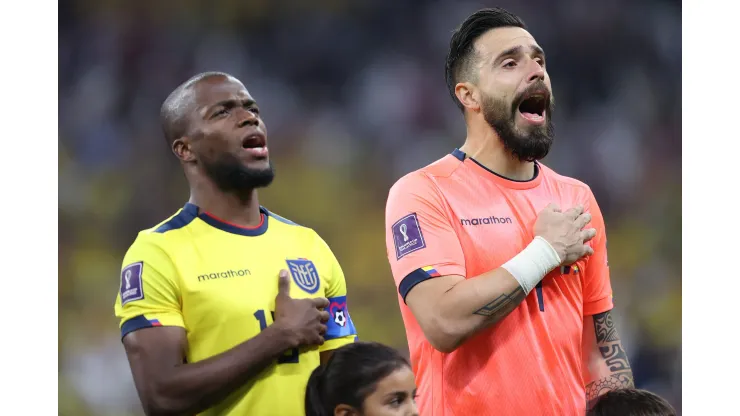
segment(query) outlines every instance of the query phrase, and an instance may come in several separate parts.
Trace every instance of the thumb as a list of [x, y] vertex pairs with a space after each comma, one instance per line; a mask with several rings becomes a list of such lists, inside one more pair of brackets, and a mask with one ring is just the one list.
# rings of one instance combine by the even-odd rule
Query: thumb
[[288, 271], [283, 269], [279, 272], [278, 289], [278, 295], [282, 294], [288, 296], [290, 291], [290, 280], [288, 275]]

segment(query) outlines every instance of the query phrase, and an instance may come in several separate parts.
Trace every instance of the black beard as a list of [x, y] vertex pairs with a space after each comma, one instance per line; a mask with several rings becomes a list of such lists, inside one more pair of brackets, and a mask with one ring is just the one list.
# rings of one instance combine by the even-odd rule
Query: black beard
[[255, 189], [269, 186], [272, 182], [275, 175], [273, 166], [270, 161], [269, 167], [265, 169], [252, 169], [247, 167], [237, 158], [231, 154], [225, 153], [212, 162], [200, 160], [206, 174], [216, 185], [223, 192], [240, 194]]
[[517, 97], [511, 107], [505, 102], [489, 96], [484, 99], [482, 110], [484, 118], [498, 135], [505, 147], [514, 157], [523, 162], [530, 162], [543, 159], [548, 153], [554, 139], [554, 125], [552, 119], [554, 107], [553, 98], [549, 100], [546, 111], [547, 122], [542, 126], [533, 126], [529, 128], [529, 132], [522, 132], [517, 129], [515, 122], [516, 113], [521, 102], [521, 98], [526, 92]]

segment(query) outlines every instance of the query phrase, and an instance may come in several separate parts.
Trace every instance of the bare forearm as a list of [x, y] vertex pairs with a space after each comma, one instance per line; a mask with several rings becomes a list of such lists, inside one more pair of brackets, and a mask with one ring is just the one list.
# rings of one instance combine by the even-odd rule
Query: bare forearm
[[439, 307], [439, 316], [445, 317], [447, 328], [455, 328], [452, 349], [458, 346], [467, 339], [479, 331], [500, 321], [519, 305], [525, 297], [525, 293], [519, 284], [510, 273], [501, 267], [473, 278], [461, 281], [452, 287], [443, 297]]
[[214, 406], [273, 363], [283, 352], [292, 347], [289, 337], [282, 330], [270, 326], [255, 337], [223, 353], [200, 362], [180, 365], [158, 382], [155, 391], [156, 400], [149, 413], [166, 415], [194, 414]]
[[634, 388], [634, 384], [632, 372], [631, 370], [626, 370], [624, 371], [612, 373], [608, 375], [590, 383], [586, 387], [586, 393], [587, 407], [590, 409], [599, 397], [609, 391], [625, 388]]
[[594, 363], [590, 366], [590, 378], [586, 388], [586, 397], [589, 409], [598, 397], [608, 391], [623, 388], [634, 388], [633, 376], [630, 364], [619, 335], [611, 316], [611, 311], [600, 314], [594, 315], [593, 320], [598, 354], [595, 353], [593, 359]]

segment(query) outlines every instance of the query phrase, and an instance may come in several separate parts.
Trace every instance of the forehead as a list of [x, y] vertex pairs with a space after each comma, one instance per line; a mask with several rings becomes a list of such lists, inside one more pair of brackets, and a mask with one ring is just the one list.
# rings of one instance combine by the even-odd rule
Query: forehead
[[227, 100], [252, 100], [251, 96], [243, 84], [238, 80], [230, 77], [214, 76], [199, 81], [193, 88], [195, 95], [195, 100], [197, 107], [208, 107]]
[[532, 46], [539, 46], [533, 36], [527, 30], [517, 27], [505, 27], [490, 30], [482, 35], [475, 41], [474, 46], [479, 55], [483, 58], [484, 61], [489, 61], [494, 59], [501, 53], [514, 47], [520, 46], [527, 50]]
[[410, 368], [404, 366], [396, 370], [380, 381], [377, 386], [376, 391], [380, 394], [384, 394], [389, 392], [401, 390], [404, 391], [410, 391], [416, 389], [414, 375]]

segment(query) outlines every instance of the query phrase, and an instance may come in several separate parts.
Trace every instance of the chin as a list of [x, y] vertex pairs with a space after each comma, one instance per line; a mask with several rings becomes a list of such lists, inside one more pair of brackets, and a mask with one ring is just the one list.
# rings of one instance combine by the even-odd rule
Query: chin
[[251, 171], [262, 171], [269, 170], [271, 167], [269, 159], [265, 158], [266, 159], [261, 159], [248, 162], [244, 164], [244, 167]]

